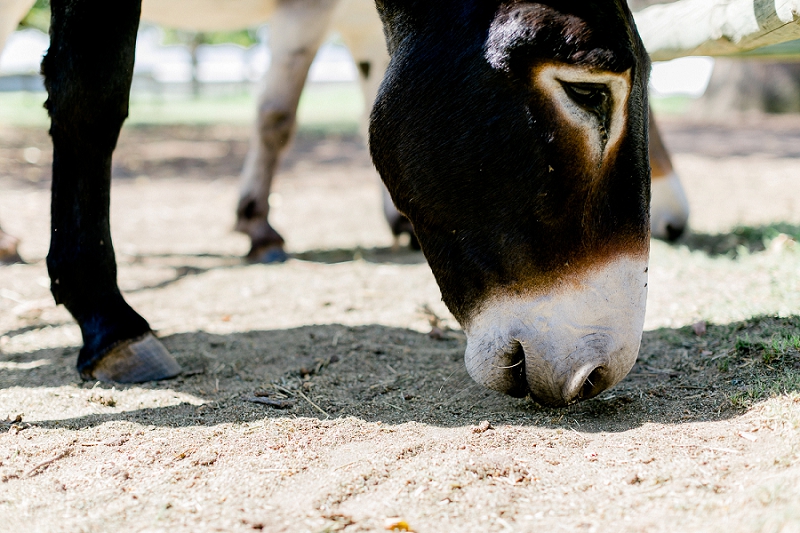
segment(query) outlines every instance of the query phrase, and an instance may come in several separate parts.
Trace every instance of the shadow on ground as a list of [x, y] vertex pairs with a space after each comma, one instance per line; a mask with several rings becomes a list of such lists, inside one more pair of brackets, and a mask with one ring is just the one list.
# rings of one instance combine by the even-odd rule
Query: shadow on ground
[[395, 249], [388, 247], [341, 249], [327, 250], [313, 250], [291, 254], [291, 257], [299, 260], [329, 264], [333, 264], [359, 260], [363, 260], [370, 263], [390, 264], [422, 264], [427, 261], [421, 251], [412, 250], [406, 246]]
[[[199, 332], [171, 335], [163, 340], [185, 369], [178, 379], [135, 386], [116, 385], [116, 395], [156, 389], [192, 395], [206, 402], [200, 406], [185, 403], [175, 406], [89, 414], [70, 419], [34, 422], [38, 427], [85, 427], [120, 420], [167, 427], [200, 426], [260, 420], [266, 417], [302, 416], [319, 418], [352, 417], [392, 424], [416, 422], [449, 427], [476, 424], [483, 420], [504, 424], [569, 427], [586, 431], [624, 431], [651, 422], [675, 424], [731, 418], [753, 403], [771, 396], [800, 391], [800, 317], [778, 318], [763, 317], [721, 326], [709, 326], [705, 336], [697, 336], [691, 327], [645, 332], [640, 358], [630, 375], [618, 386], [595, 399], [563, 409], [544, 408], [529, 399], [516, 400], [481, 388], [469, 379], [462, 361], [465, 339], [461, 332], [447, 332], [439, 340], [414, 331], [377, 325], [357, 327], [330, 325], [218, 335]], [[80, 382], [74, 369], [76, 348], [57, 348], [22, 354], [0, 355], [0, 388], [32, 389], [64, 386], [111, 389], [110, 385]], [[281, 408], [254, 403], [255, 397]]]
[[719, 234], [689, 233], [676, 242], [676, 246], [686, 246], [693, 251], [701, 251], [712, 257], [723, 256], [735, 258], [744, 253], [755, 253], [765, 251], [775, 239], [783, 235], [796, 241], [800, 240], [800, 226], [787, 223], [774, 223], [769, 225], [757, 226], [741, 226], [728, 233]]
[[[123, 264], [154, 267], [167, 267], [172, 269], [172, 275], [153, 283], [124, 288], [126, 293], [134, 293], [165, 288], [187, 277], [198, 276], [213, 270], [222, 270], [242, 267], [248, 264], [242, 257], [222, 254], [140, 254], [126, 257]], [[290, 258], [304, 261], [327, 264], [335, 264], [362, 260], [369, 263], [407, 265], [426, 263], [423, 253], [404, 247], [396, 249], [388, 247], [338, 249], [328, 250], [312, 250], [290, 254]]]

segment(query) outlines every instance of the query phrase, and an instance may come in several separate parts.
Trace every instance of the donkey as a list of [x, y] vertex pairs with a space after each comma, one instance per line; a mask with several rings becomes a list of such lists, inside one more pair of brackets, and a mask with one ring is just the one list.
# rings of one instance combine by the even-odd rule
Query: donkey
[[[377, 168], [399, 211], [411, 222], [446, 303], [467, 334], [466, 367], [479, 384], [513, 395], [529, 395], [547, 405], [564, 405], [596, 395], [624, 378], [636, 360], [644, 321], [650, 229], [647, 81], [650, 65], [627, 5], [621, 0], [545, 0], [540, 2], [469, 0], [377, 0], [391, 58], [370, 119], [370, 149]], [[51, 46], [43, 62], [53, 143], [52, 232], [47, 264], [55, 300], [65, 305], [80, 325], [84, 341], [77, 367], [84, 378], [129, 382], [167, 378], [180, 372], [178, 364], [153, 334], [147, 322], [126, 303], [117, 286], [115, 257], [109, 227], [111, 156], [127, 112], [141, 0], [53, 0]]]

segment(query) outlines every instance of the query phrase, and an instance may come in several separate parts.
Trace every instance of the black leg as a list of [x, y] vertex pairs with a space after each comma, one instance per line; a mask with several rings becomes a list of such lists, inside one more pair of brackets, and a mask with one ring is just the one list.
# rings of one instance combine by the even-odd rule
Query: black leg
[[171, 377], [179, 372], [178, 365], [153, 336], [148, 323], [124, 301], [116, 282], [117, 272], [109, 225], [111, 157], [123, 122], [127, 115], [141, 0], [52, 0], [51, 45], [42, 65], [48, 96], [46, 105], [51, 118], [51, 135], [54, 147], [51, 222], [51, 245], [47, 260], [53, 295], [58, 303], [63, 303], [79, 323], [85, 341], [78, 360], [78, 368], [83, 378], [133, 382]]

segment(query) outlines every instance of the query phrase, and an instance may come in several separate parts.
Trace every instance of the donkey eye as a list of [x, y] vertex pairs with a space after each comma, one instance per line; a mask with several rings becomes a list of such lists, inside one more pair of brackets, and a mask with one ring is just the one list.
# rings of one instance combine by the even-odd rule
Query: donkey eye
[[603, 84], [581, 83], [560, 82], [566, 93], [575, 103], [589, 111], [593, 112], [599, 115], [606, 115], [608, 111], [610, 96], [609, 90], [607, 86]]

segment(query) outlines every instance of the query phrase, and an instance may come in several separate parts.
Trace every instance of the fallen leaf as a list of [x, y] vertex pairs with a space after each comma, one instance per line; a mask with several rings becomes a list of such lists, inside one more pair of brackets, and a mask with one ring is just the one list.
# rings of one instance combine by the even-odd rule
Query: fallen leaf
[[278, 409], [286, 409], [291, 407], [295, 405], [295, 401], [286, 399], [275, 399], [266, 397], [254, 396], [245, 398], [245, 401], [266, 405]]
[[395, 518], [387, 519], [385, 529], [391, 531], [400, 531], [413, 532], [414, 531], [407, 522], [403, 520], [399, 520]]

